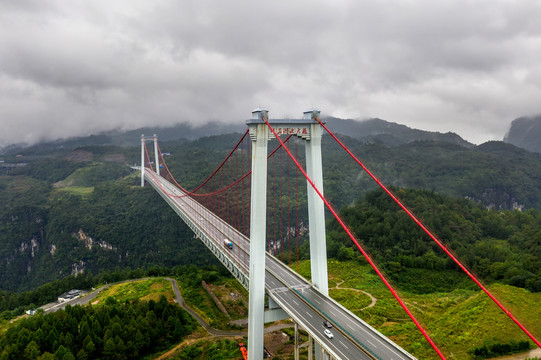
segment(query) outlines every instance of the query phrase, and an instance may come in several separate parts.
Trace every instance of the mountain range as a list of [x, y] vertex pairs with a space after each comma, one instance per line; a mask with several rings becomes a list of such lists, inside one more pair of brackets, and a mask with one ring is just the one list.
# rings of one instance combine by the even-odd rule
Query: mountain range
[[[63, 151], [83, 146], [99, 145], [134, 146], [138, 145], [141, 134], [148, 136], [158, 134], [160, 141], [191, 140], [211, 136], [232, 133], [243, 133], [247, 127], [243, 123], [229, 124], [211, 122], [200, 126], [196, 126], [188, 124], [179, 124], [169, 127], [146, 127], [127, 131], [115, 130], [87, 136], [64, 139], [27, 146], [23, 144], [13, 145], [0, 150], [0, 155], [7, 155], [22, 152], [46, 151], [51, 152], [57, 150]], [[323, 119], [334, 132], [346, 135], [366, 143], [379, 143], [389, 146], [397, 146], [415, 141], [432, 141], [450, 143], [470, 148], [475, 146], [454, 133], [450, 132], [444, 133], [427, 131], [411, 128], [407, 126], [377, 118], [362, 120], [342, 119], [329, 116]], [[513, 120], [508, 131], [503, 140], [505, 142], [533, 152], [541, 153], [541, 115], [530, 117], [521, 117]]]
[[[210, 261], [187, 227], [183, 225], [151, 189], [137, 187], [138, 181], [125, 164], [135, 164], [139, 158], [139, 140], [141, 132], [150, 135], [157, 133], [163, 150], [172, 153], [167, 162], [175, 176], [191, 187], [214, 170], [238, 140], [240, 134], [211, 135], [228, 129], [210, 125], [194, 129], [184, 124], [169, 129], [147, 128], [124, 133], [117, 132], [9, 149], [0, 159], [0, 233], [0, 288], [15, 290], [31, 289], [45, 282], [83, 271], [93, 273], [101, 269], [134, 268], [154, 265], [169, 266]], [[451, 133], [442, 134], [418, 130], [379, 119], [361, 122], [326, 117], [329, 128], [336, 130], [348, 145], [384, 183], [398, 187], [427, 189], [459, 198], [467, 198], [486, 208], [498, 210], [520, 210], [541, 209], [541, 155], [501, 142], [490, 142], [476, 146]], [[323, 136], [324, 153], [323, 160], [325, 192], [337, 208], [351, 205], [376, 186], [354, 163], [350, 163], [330, 137]], [[244, 126], [227, 128], [232, 132], [243, 132]], [[157, 220], [154, 214], [162, 214]]]

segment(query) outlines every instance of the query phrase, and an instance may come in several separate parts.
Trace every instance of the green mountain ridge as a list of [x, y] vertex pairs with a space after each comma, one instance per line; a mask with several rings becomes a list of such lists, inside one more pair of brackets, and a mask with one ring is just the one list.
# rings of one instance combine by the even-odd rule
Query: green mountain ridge
[[[39, 143], [28, 147], [24, 144], [12, 145], [4, 149], [0, 149], [0, 154], [11, 155], [38, 152], [64, 152], [80, 147], [107, 145], [121, 147], [138, 146], [141, 134], [148, 136], [157, 134], [160, 141], [189, 141], [211, 136], [222, 135], [236, 132], [243, 133], [246, 129], [246, 124], [242, 121], [234, 124], [228, 124], [213, 122], [198, 126], [186, 124], [179, 124], [167, 127], [146, 127], [126, 131], [116, 130], [90, 135]], [[375, 142], [384, 144], [388, 146], [396, 146], [415, 141], [437, 141], [453, 143], [468, 147], [473, 146], [456, 134], [450, 132], [445, 134], [414, 129], [399, 124], [376, 118], [363, 120], [342, 119], [333, 117], [322, 118], [335, 132], [355, 138], [364, 142]]]
[[[0, 177], [0, 200], [4, 205], [0, 213], [0, 288], [17, 291], [34, 288], [46, 282], [83, 271], [92, 273], [126, 267], [173, 266], [183, 264], [215, 264], [215, 260], [180, 220], [150, 188], [140, 188], [135, 174], [131, 174], [127, 164], [115, 161], [124, 156], [128, 164], [138, 163], [139, 149], [92, 145], [62, 152], [29, 151], [21, 157], [28, 164]], [[470, 148], [446, 142], [418, 141], [390, 147], [380, 143], [365, 143], [357, 139], [343, 137], [345, 141], [385, 183], [401, 187], [428, 189], [455, 197], [471, 199], [480, 205], [497, 210], [516, 209], [541, 209], [541, 156], [498, 141]], [[167, 159], [169, 167], [188, 188], [196, 186], [222, 161], [239, 138], [239, 133], [197, 139], [165, 142], [161, 143], [162, 150], [173, 153]], [[336, 145], [325, 135], [323, 156], [325, 193], [337, 208], [354, 204], [357, 199], [375, 188], [374, 183], [341, 153]]]

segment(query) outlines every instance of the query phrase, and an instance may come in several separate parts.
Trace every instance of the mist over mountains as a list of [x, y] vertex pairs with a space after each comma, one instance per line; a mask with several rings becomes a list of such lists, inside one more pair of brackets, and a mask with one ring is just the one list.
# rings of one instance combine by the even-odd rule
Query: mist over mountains
[[[0, 150], [0, 154], [12, 154], [20, 152], [67, 150], [85, 146], [100, 146], [104, 145], [127, 146], [138, 146], [141, 133], [150, 136], [157, 134], [159, 141], [192, 140], [204, 137], [232, 133], [243, 133], [246, 129], [244, 122], [235, 124], [227, 124], [212, 122], [199, 126], [194, 126], [187, 124], [180, 124], [170, 127], [147, 127], [126, 131], [117, 130], [86, 136], [41, 143], [29, 146], [23, 144], [13, 145]], [[442, 133], [413, 129], [404, 125], [376, 118], [361, 121], [331, 117], [325, 117], [324, 120], [332, 131], [351, 137], [366, 143], [378, 143], [392, 147], [401, 145], [416, 141], [433, 141], [450, 143], [468, 147], [474, 146], [453, 132]]]
[[[127, 131], [117, 130], [49, 142], [44, 142], [30, 146], [23, 144], [11, 145], [0, 150], [0, 154], [12, 154], [23, 151], [38, 151], [68, 150], [83, 146], [99, 146], [104, 145], [127, 146], [138, 146], [141, 133], [150, 136], [157, 134], [160, 141], [193, 140], [204, 137], [232, 133], [243, 133], [246, 129], [244, 122], [229, 124], [211, 122], [200, 126], [195, 126], [187, 124], [179, 124], [169, 127], [146, 127]], [[407, 126], [377, 118], [362, 120], [342, 119], [330, 116], [323, 119], [332, 131], [351, 137], [366, 143], [379, 143], [391, 147], [398, 146], [416, 141], [434, 141], [454, 144], [470, 148], [474, 145], [453, 132], [441, 133], [411, 128]], [[513, 120], [503, 141], [533, 152], [541, 153], [541, 115], [530, 117], [521, 117]]]

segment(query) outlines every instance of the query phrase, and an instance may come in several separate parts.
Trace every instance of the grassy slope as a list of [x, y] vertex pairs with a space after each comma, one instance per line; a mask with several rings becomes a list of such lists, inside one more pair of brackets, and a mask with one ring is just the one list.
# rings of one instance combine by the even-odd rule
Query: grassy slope
[[137, 300], [147, 301], [151, 300], [158, 301], [163, 294], [169, 303], [174, 302], [174, 296], [171, 284], [169, 281], [162, 278], [152, 278], [150, 279], [131, 281], [126, 283], [116, 284], [111, 286], [100, 293], [92, 303], [95, 304], [103, 301], [109, 297], [112, 297], [121, 302], [128, 300]]
[[[435, 293], [420, 295], [403, 292], [401, 295], [414, 314], [428, 330], [432, 338], [449, 359], [471, 359], [467, 351], [488, 341], [507, 343], [512, 340], [528, 339], [511, 320], [480, 290], [466, 290], [462, 289], [446, 293]], [[437, 359], [438, 357], [427, 342], [373, 271], [367, 266], [362, 266], [355, 262], [341, 262], [329, 260], [329, 284], [331, 296], [340, 301], [346, 300], [343, 304], [364, 320], [390, 338], [419, 359]], [[489, 288], [523, 323], [535, 336], [541, 337], [541, 293], [532, 294], [524, 289], [501, 285], [494, 285]], [[377, 298], [376, 306], [369, 308], [365, 308], [370, 301], [366, 295], [359, 293], [351, 297], [352, 290], [331, 289], [337, 285], [342, 288], [353, 288], [363, 290]], [[303, 262], [299, 270], [302, 275], [309, 277], [309, 262]]]
[[52, 196], [63, 193], [68, 193], [72, 195], [77, 195], [84, 199], [88, 199], [93, 191], [94, 191], [94, 187], [80, 187], [75, 186], [71, 187], [65, 187], [59, 188], [55, 190], [51, 193]]

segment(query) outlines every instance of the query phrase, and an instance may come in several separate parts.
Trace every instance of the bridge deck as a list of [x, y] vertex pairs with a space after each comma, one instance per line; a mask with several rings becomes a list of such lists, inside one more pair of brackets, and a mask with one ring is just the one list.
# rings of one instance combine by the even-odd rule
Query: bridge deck
[[[415, 358], [329, 297], [323, 295], [306, 280], [267, 252], [266, 259], [266, 273], [265, 286], [267, 294], [294, 320], [303, 328], [336, 359], [390, 359], [394, 360]], [[249, 239], [169, 182], [146, 168], [145, 178], [209, 248], [232, 272], [246, 288], [248, 284], [249, 254]], [[331, 339], [325, 337], [323, 324], [327, 319], [334, 325], [332, 332], [335, 338]], [[232, 250], [224, 246], [224, 238], [234, 243]], [[177, 196], [172, 198], [167, 193]]]

